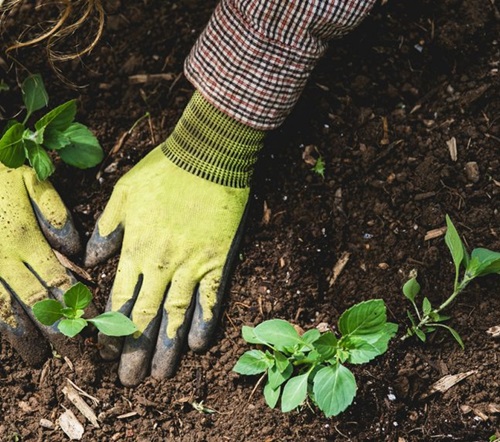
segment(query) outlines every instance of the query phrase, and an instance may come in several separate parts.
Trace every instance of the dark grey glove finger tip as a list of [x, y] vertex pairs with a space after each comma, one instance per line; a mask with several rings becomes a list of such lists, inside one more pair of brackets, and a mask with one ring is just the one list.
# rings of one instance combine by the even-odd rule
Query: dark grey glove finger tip
[[78, 232], [74, 226], [70, 212], [66, 211], [66, 221], [62, 227], [58, 228], [54, 226], [47, 221], [34, 201], [32, 201], [33, 207], [41, 229], [44, 235], [52, 247], [64, 254], [71, 256], [78, 254], [81, 250], [81, 241]]
[[118, 250], [122, 242], [123, 236], [123, 228], [119, 227], [108, 235], [106, 236], [100, 236], [97, 224], [87, 246], [84, 261], [84, 265], [87, 267], [93, 267], [110, 257]]

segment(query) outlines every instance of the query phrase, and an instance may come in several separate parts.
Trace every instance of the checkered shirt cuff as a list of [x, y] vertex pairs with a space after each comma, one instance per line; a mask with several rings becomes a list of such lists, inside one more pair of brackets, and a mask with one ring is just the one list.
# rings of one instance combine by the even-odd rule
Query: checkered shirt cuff
[[239, 122], [260, 130], [269, 130], [278, 127], [291, 111], [299, 97], [313, 68], [326, 49], [329, 40], [343, 36], [355, 27], [368, 13], [376, 0], [222, 0], [218, 5], [206, 28], [199, 37], [185, 63], [185, 73], [187, 78], [212, 105]]

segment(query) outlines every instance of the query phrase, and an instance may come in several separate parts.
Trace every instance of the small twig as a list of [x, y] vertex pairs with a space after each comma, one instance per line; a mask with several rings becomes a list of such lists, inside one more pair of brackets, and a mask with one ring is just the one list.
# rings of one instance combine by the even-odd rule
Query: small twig
[[255, 385], [250, 394], [247, 402], [249, 402], [253, 396], [255, 392], [262, 382], [265, 377], [266, 377], [267, 373], [263, 373]]

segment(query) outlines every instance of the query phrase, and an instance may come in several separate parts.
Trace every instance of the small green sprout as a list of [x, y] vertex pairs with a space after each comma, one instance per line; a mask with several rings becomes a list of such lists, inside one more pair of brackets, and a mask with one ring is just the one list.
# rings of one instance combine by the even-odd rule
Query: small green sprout
[[320, 176], [324, 179], [325, 169], [325, 162], [322, 156], [320, 155], [317, 160], [315, 164], [312, 169], [314, 173], [315, 173]]
[[51, 326], [59, 320], [58, 328], [61, 333], [71, 338], [80, 333], [90, 322], [102, 333], [109, 336], [125, 336], [133, 334], [137, 329], [133, 322], [127, 317], [121, 313], [117, 312], [107, 312], [90, 319], [83, 319], [84, 309], [92, 302], [92, 294], [88, 288], [83, 284], [78, 282], [69, 289], [64, 295], [64, 304], [54, 299], [48, 299], [40, 301], [34, 304], [32, 308], [33, 313], [37, 319], [41, 323], [47, 326]]
[[34, 130], [27, 128], [26, 124], [33, 113], [47, 106], [49, 98], [40, 74], [36, 74], [26, 78], [21, 87], [22, 96], [26, 109], [26, 114], [23, 121], [9, 120], [1, 133], [0, 142], [0, 162], [11, 168], [21, 167], [27, 160], [34, 169], [39, 179], [44, 180], [54, 172], [55, 168], [47, 150], [57, 152], [62, 161], [75, 167], [84, 169], [97, 165], [103, 159], [103, 151], [97, 139], [87, 127], [74, 121], [76, 113], [76, 100], [71, 100], [51, 110], [35, 122]]
[[[433, 332], [438, 328], [446, 329], [454, 338], [463, 349], [464, 345], [459, 333], [451, 327], [442, 323], [451, 318], [441, 314], [466, 287], [469, 283], [477, 277], [500, 273], [500, 253], [483, 248], [475, 248], [469, 255], [456, 229], [448, 215], [446, 215], [447, 230], [445, 237], [445, 242], [451, 254], [455, 269], [454, 289], [451, 295], [437, 307], [433, 307], [427, 297], [423, 298], [421, 311], [414, 300], [421, 290], [415, 274], [403, 285], [403, 293], [413, 306], [416, 317], [409, 311], [407, 312], [411, 325], [403, 339], [416, 335], [421, 341], [426, 342], [426, 335]], [[461, 267], [465, 268], [463, 275], [460, 279]]]
[[396, 334], [398, 326], [387, 321], [386, 308], [383, 300], [370, 300], [355, 305], [344, 312], [339, 319], [338, 326], [341, 335], [339, 339], [331, 330], [323, 333], [316, 329], [310, 329], [300, 336], [290, 322], [279, 319], [265, 321], [255, 327], [243, 326], [242, 335], [246, 342], [264, 346], [269, 349], [264, 350], [256, 349], [247, 351], [239, 358], [233, 370], [241, 375], [251, 375], [264, 374], [268, 376], [263, 390], [266, 403], [273, 409], [281, 398], [281, 412], [288, 412], [302, 405], [308, 396], [324, 413], [327, 417], [338, 415], [348, 407], [354, 399], [357, 389], [355, 376], [343, 363], [360, 364], [367, 363], [387, 350], [389, 340]]

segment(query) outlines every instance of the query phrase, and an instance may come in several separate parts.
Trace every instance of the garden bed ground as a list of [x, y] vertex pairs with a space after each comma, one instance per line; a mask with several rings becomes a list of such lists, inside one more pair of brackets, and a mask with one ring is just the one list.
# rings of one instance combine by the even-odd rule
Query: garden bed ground
[[[411, 270], [417, 268], [424, 293], [436, 304], [448, 294], [453, 283], [453, 267], [442, 236], [426, 241], [427, 232], [444, 226], [445, 213], [451, 216], [469, 248], [482, 246], [500, 251], [500, 19], [493, 0], [416, 0], [378, 5], [361, 27], [342, 41], [335, 42], [314, 73], [291, 118], [270, 137], [258, 167], [251, 213], [242, 251], [214, 343], [205, 355], [186, 353], [176, 377], [160, 382], [149, 378], [137, 388], [123, 388], [117, 379], [116, 364], [100, 361], [93, 336], [82, 344], [82, 356], [70, 367], [63, 359], [53, 358], [38, 370], [25, 365], [4, 340], [0, 340], [0, 439], [7, 441], [67, 441], [61, 429], [43, 429], [40, 419], [55, 422], [65, 407], [74, 409], [62, 393], [67, 377], [100, 402], [93, 407], [100, 420], [100, 429], [86, 423], [83, 441], [187, 441], [486, 441], [495, 433], [500, 437], [500, 343], [485, 332], [500, 323], [499, 276], [491, 276], [473, 283], [450, 310], [452, 324], [464, 338], [465, 352], [446, 334], [438, 334], [425, 343], [394, 340], [386, 354], [366, 366], [353, 368], [360, 389], [353, 405], [342, 415], [327, 420], [312, 406], [287, 414], [266, 407], [256, 378], [243, 378], [230, 371], [240, 354], [249, 348], [240, 337], [241, 327], [277, 317], [292, 321], [307, 329], [325, 321], [333, 327], [342, 311], [362, 299], [384, 298], [392, 321], [400, 324], [400, 335], [405, 331], [407, 305], [400, 291]], [[97, 170], [76, 171], [61, 164], [52, 181], [71, 210], [83, 238], [87, 239], [118, 178], [169, 134], [193, 90], [182, 76], [182, 61], [211, 13], [213, 2], [115, 0], [106, 5], [109, 14], [104, 34], [96, 49], [80, 62], [59, 65], [66, 79], [85, 87], [75, 90], [64, 85], [44, 61], [42, 51], [23, 50], [15, 56], [33, 72], [42, 72], [54, 105], [75, 97], [80, 101], [79, 120], [93, 128], [107, 153], [146, 111], [152, 115], [136, 127], [117, 152], [106, 159], [101, 179], [96, 179]], [[117, 263], [117, 258], [91, 271], [98, 306], [104, 306]], [[12, 16], [5, 18], [2, 41], [11, 41], [23, 25], [34, 21], [33, 2], [28, 2]], [[315, 145], [326, 162], [325, 179], [313, 173], [301, 157], [307, 145]], [[474, 372], [445, 393], [428, 394], [431, 385], [447, 374]], [[11, 87], [27, 73], [15, 69], [4, 53], [0, 75]], [[351, 256], [336, 282], [330, 284], [333, 266], [345, 252]], [[7, 113], [20, 104], [15, 90], [0, 97]], [[170, 75], [142, 83], [130, 82], [130, 75], [163, 73]], [[464, 170], [467, 162], [478, 162], [479, 177], [469, 177]], [[200, 402], [217, 412], [204, 415], [190, 404]], [[447, 142], [455, 138], [459, 157], [453, 162]]]

